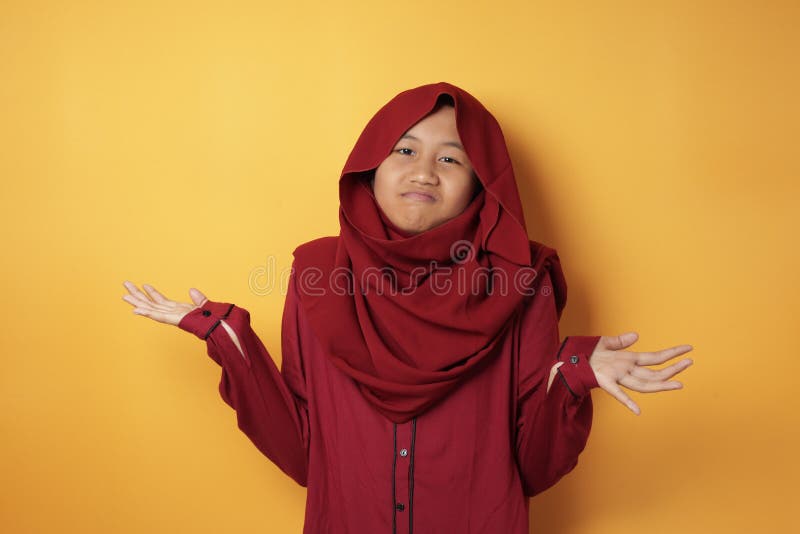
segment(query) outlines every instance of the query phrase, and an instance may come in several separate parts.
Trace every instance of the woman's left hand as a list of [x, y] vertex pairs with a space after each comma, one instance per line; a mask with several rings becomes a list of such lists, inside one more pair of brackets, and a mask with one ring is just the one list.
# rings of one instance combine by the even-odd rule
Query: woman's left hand
[[654, 352], [636, 352], [623, 350], [638, 341], [638, 334], [634, 331], [617, 336], [602, 336], [589, 360], [599, 386], [626, 406], [638, 416], [641, 412], [639, 406], [622, 390], [621, 386], [644, 393], [681, 389], [683, 383], [669, 379], [692, 365], [693, 361], [688, 358], [678, 361], [667, 367], [656, 370], [650, 369], [645, 366], [660, 364], [692, 350], [692, 345], [681, 345]]

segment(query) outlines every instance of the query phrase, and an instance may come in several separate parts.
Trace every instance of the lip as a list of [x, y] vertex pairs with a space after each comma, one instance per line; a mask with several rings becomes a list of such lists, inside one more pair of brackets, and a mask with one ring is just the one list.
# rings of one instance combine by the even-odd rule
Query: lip
[[426, 202], [434, 202], [436, 199], [432, 195], [422, 192], [413, 191], [407, 192], [402, 194], [403, 197], [415, 200]]

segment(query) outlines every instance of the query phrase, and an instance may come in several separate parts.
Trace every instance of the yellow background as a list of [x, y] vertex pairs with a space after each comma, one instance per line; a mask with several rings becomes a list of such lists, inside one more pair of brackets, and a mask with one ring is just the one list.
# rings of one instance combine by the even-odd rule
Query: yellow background
[[562, 335], [640, 332], [639, 352], [690, 343], [695, 364], [683, 374], [684, 390], [647, 395], [631, 392], [644, 411], [638, 418], [600, 389], [593, 393], [596, 411], [592, 435], [576, 470], [531, 503], [532, 531], [549, 534], [775, 532], [795, 529], [798, 469], [798, 251], [798, 14], [796, 1], [412, 2], [382, 3], [347, 0], [339, 2], [3, 2], [0, 6], [0, 228], [2, 239], [0, 512], [3, 533], [301, 532], [306, 493], [250, 445], [216, 390], [220, 372], [197, 337], [132, 313], [121, 282], [150, 283], [172, 298], [187, 301], [192, 285], [212, 299], [234, 302], [252, 312], [254, 327], [278, 363], [282, 291], [265, 291], [254, 276], [269, 265], [285, 270], [297, 243], [338, 232], [337, 176], [362, 126], [395, 93], [426, 83], [449, 81], [471, 92], [497, 116], [507, 137], [532, 238], [559, 250], [569, 285], [569, 302], [561, 323]]

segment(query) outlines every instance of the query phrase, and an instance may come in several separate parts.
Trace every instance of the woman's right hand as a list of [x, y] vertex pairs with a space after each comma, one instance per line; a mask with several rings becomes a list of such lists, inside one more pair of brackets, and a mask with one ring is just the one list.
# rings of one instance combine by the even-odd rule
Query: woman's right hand
[[167, 298], [150, 285], [142, 284], [146, 294], [138, 289], [132, 282], [127, 281], [123, 284], [130, 294], [121, 297], [134, 307], [133, 313], [148, 317], [156, 321], [177, 326], [185, 315], [191, 311], [201, 306], [208, 300], [205, 295], [195, 288], [191, 288], [189, 292], [193, 304], [174, 301]]

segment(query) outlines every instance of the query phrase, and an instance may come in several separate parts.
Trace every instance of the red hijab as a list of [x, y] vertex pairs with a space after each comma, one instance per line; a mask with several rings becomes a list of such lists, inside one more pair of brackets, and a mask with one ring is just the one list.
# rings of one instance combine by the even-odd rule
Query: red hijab
[[[529, 240], [511, 162], [499, 124], [476, 98], [459, 88], [442, 81], [401, 92], [380, 109], [362, 131], [340, 175], [340, 236], [322, 238], [300, 245], [294, 252], [294, 266], [299, 297], [313, 330], [333, 364], [352, 378], [368, 401], [388, 418], [397, 423], [406, 422], [432, 406], [499, 353], [500, 342], [514, 315], [535, 292], [541, 268], [550, 268], [559, 317], [566, 300], [566, 287], [555, 250]], [[461, 215], [413, 236], [394, 226], [378, 206], [369, 184], [377, 166], [390, 154], [398, 140], [408, 129], [435, 109], [441, 95], [449, 95], [454, 104], [458, 134], [482, 187]]]

